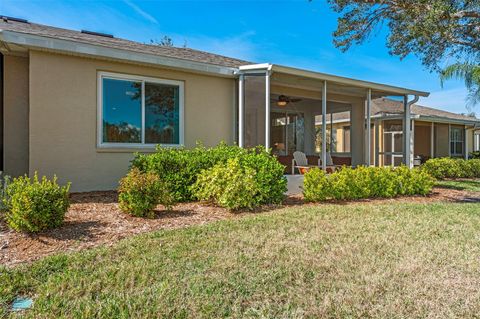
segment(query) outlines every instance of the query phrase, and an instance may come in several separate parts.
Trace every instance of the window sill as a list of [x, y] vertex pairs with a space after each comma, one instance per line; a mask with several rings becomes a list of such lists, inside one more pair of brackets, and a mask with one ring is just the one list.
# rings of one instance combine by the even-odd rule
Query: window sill
[[96, 150], [97, 153], [137, 153], [135, 152], [144, 153], [153, 153], [155, 152], [155, 148], [139, 148], [119, 147], [97, 147]]
[[[156, 152], [156, 145], [148, 146], [118, 146], [102, 145], [98, 146], [97, 144], [96, 151], [98, 153], [137, 153], [135, 152], [144, 153], [152, 153]], [[182, 145], [160, 145], [161, 147], [168, 148], [180, 148], [184, 146]]]

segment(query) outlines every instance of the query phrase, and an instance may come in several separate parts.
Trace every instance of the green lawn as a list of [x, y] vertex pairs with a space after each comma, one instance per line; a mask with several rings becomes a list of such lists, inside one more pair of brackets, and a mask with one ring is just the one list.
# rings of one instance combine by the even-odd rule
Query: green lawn
[[436, 186], [444, 188], [446, 188], [458, 190], [462, 190], [480, 192], [480, 179], [473, 179], [469, 180], [449, 180], [437, 181]]
[[0, 298], [5, 306], [16, 293], [35, 297], [35, 307], [22, 315], [32, 318], [159, 318], [275, 318], [366, 317], [401, 318], [410, 317], [478, 317], [480, 308], [480, 204], [383, 202], [384, 204], [312, 205], [289, 207], [240, 219], [219, 222], [177, 230], [162, 231], [121, 241], [114, 246], [47, 258], [32, 265], [8, 270], [0, 270]]

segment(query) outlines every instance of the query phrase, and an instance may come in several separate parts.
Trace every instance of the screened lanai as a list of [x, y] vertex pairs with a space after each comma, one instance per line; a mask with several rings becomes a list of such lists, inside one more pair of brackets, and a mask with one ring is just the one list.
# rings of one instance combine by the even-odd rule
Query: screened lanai
[[[328, 118], [333, 118], [333, 114], [345, 114], [350, 120], [348, 135], [342, 138], [342, 152], [338, 152], [332, 157], [339, 165], [372, 165], [374, 150], [372, 143], [372, 131], [364, 129], [372, 124], [369, 113], [371, 99], [386, 96], [399, 96], [403, 98], [405, 110], [402, 125], [406, 132], [411, 131], [410, 106], [420, 96], [428, 96], [428, 93], [376, 83], [335, 76], [327, 74], [270, 64], [243, 65], [239, 70], [239, 94], [237, 124], [238, 144], [242, 147], [264, 146], [278, 156], [281, 162], [288, 164], [294, 151], [300, 151], [306, 154], [313, 163], [318, 162], [322, 168], [326, 170], [327, 152], [333, 152], [334, 145], [338, 150], [338, 140], [334, 135], [334, 128], [327, 126]], [[402, 135], [403, 149], [402, 160], [407, 166], [412, 166], [412, 155], [410, 151], [410, 138], [409, 133]], [[320, 130], [315, 124], [317, 120], [321, 122]], [[413, 96], [413, 100], [409, 101], [408, 96]]]

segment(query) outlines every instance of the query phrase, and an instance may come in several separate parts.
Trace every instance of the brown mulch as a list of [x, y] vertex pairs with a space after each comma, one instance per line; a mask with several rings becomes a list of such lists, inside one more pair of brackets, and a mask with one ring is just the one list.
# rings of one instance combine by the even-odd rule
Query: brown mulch
[[[248, 214], [264, 212], [281, 206], [264, 207], [260, 210], [249, 212], [232, 213], [224, 209], [196, 202], [179, 204], [171, 211], [158, 210], [155, 219], [148, 219], [132, 217], [119, 211], [117, 201], [117, 193], [113, 192], [104, 192], [77, 193], [71, 195], [71, 206], [66, 215], [65, 222], [62, 227], [34, 235], [19, 233], [9, 230], [3, 221], [0, 221], [0, 265], [13, 266], [23, 263], [27, 263], [55, 253], [81, 250], [102, 245], [111, 245], [123, 238], [138, 234], [161, 229], [171, 229], [203, 224], [218, 220], [237, 218]], [[392, 199], [378, 199], [349, 202], [338, 202], [338, 204], [378, 203], [398, 201], [419, 202], [445, 201], [454, 202], [480, 202], [479, 194], [457, 190], [436, 188], [431, 195], [424, 197], [408, 197]], [[323, 205], [319, 204], [305, 203], [301, 196], [290, 196], [285, 201], [284, 206], [305, 205]]]

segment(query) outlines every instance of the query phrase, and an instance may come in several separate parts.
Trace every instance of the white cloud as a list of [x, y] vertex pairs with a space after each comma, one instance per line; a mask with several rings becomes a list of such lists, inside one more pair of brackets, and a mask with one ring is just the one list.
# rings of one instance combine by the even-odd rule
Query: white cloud
[[457, 87], [438, 91], [431, 92], [430, 96], [426, 98], [422, 97], [419, 102], [420, 105], [422, 105], [441, 109], [452, 112], [461, 113], [467, 112], [466, 104], [465, 100], [468, 93], [464, 87]]
[[158, 21], [152, 16], [143, 10], [138, 6], [131, 1], [129, 0], [123, 0], [123, 2], [133, 9], [136, 12], [147, 20], [153, 23], [158, 24]]

